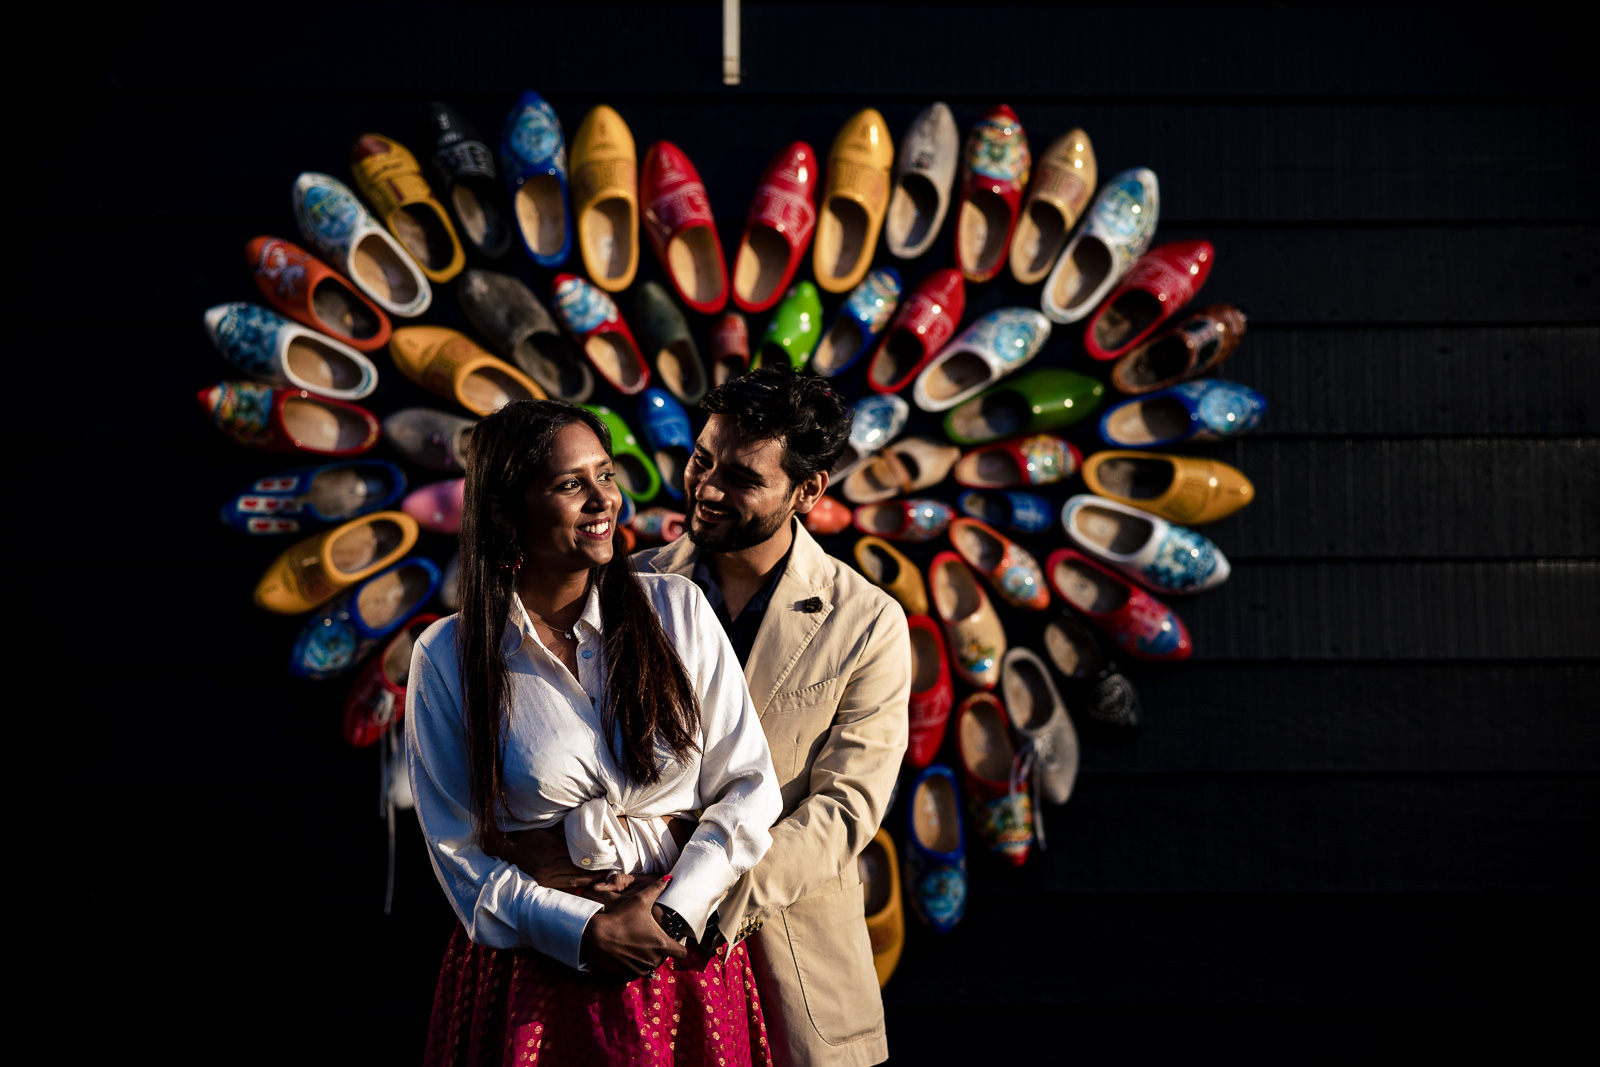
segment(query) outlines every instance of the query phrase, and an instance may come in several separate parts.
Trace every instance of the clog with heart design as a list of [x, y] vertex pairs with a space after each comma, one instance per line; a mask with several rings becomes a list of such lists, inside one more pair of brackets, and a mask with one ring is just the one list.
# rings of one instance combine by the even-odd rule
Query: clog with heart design
[[427, 277], [399, 242], [367, 212], [353, 191], [333, 177], [315, 172], [304, 172], [296, 180], [293, 190], [293, 209], [300, 234], [322, 259], [349, 279], [389, 315], [410, 318], [423, 314], [431, 304], [432, 291]]
[[1015, 113], [1003, 103], [987, 112], [969, 133], [964, 146], [961, 201], [958, 210], [956, 236], [956, 262], [968, 283], [988, 282], [1005, 266], [1024, 191], [1031, 171], [1032, 161], [1027, 137]]
[[221, 509], [222, 524], [252, 536], [304, 533], [318, 526], [344, 522], [367, 513], [387, 508], [402, 496], [408, 483], [402, 469], [388, 461], [365, 458], [284, 471], [255, 480], [247, 490], [234, 496]]
[[1128, 353], [1151, 336], [1197, 294], [1206, 281], [1214, 261], [1214, 251], [1209, 241], [1198, 240], [1163, 244], [1142, 255], [1118, 286], [1090, 318], [1084, 334], [1085, 349], [1092, 358], [1102, 361], [1115, 360]]
[[696, 169], [680, 148], [667, 141], [658, 141], [647, 150], [640, 172], [641, 222], [652, 249], [681, 300], [692, 309], [705, 315], [721, 311], [728, 299], [729, 289], [726, 265], [707, 191]]
[[253, 272], [256, 285], [269, 304], [279, 312], [361, 352], [371, 353], [386, 345], [393, 326], [382, 309], [341, 274], [290, 241], [259, 235], [247, 244], [245, 254]]
[[356, 187], [391, 233], [432, 283], [439, 284], [453, 279], [465, 267], [465, 253], [449, 216], [428, 185], [413, 154], [400, 143], [379, 134], [367, 133], [360, 135], [350, 150], [350, 164]]

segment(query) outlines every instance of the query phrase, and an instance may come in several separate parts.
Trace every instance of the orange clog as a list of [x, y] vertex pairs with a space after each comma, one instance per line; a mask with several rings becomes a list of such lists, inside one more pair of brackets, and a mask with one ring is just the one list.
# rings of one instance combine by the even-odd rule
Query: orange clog
[[377, 134], [367, 133], [358, 138], [350, 151], [350, 163], [357, 188], [389, 231], [413, 259], [431, 282], [442, 283], [454, 278], [465, 267], [465, 255], [458, 236], [442, 204], [433, 195], [413, 154], [399, 143]]
[[630, 286], [639, 265], [638, 169], [635, 143], [628, 127], [616, 110], [601, 104], [590, 111], [581, 122], [572, 143], [570, 188], [579, 246], [585, 270], [593, 284], [609, 292], [618, 292]]
[[302, 614], [332, 599], [340, 592], [402, 558], [416, 544], [420, 530], [415, 520], [401, 511], [380, 511], [361, 517], [295, 543], [276, 558], [259, 581], [254, 592], [254, 602], [260, 608], [280, 615]]
[[1042, 611], [1050, 605], [1050, 595], [1042, 569], [1031, 553], [982, 521], [960, 516], [952, 521], [948, 533], [953, 548], [973, 570], [985, 577], [999, 596], [1014, 607]]
[[809, 512], [803, 516], [802, 521], [807, 530], [813, 534], [825, 536], [840, 533], [850, 526], [853, 516], [851, 509], [833, 497], [824, 495], [818, 499]]
[[513, 400], [548, 398], [543, 389], [521, 371], [492, 355], [459, 331], [439, 326], [411, 326], [395, 329], [389, 347], [394, 363], [408, 379], [436, 394], [454, 400], [476, 415], [487, 416]]
[[257, 236], [246, 245], [246, 255], [259, 290], [273, 308], [362, 352], [374, 352], [386, 345], [392, 332], [391, 322], [381, 309], [349, 280], [297, 245], [275, 237]]
[[904, 609], [908, 616], [928, 615], [929, 607], [926, 585], [919, 570], [907, 557], [888, 541], [875, 535], [868, 535], [860, 538], [854, 546], [853, 553], [857, 568], [868, 580], [890, 594]]
[[893, 147], [883, 115], [869, 107], [854, 115], [839, 132], [830, 150], [826, 181], [813, 249], [813, 267], [817, 285], [827, 292], [842, 293], [857, 285], [869, 269], [888, 206]]
[[895, 845], [887, 831], [880, 827], [857, 859], [863, 890], [866, 923], [873, 954], [873, 963], [881, 988], [886, 984], [898, 963], [905, 943], [905, 925], [899, 871]]
[[1083, 464], [1082, 475], [1090, 492], [1184, 525], [1197, 525], [1220, 520], [1248, 505], [1254, 498], [1254, 486], [1240, 470], [1214, 459], [1126, 450], [1106, 450], [1092, 454]]

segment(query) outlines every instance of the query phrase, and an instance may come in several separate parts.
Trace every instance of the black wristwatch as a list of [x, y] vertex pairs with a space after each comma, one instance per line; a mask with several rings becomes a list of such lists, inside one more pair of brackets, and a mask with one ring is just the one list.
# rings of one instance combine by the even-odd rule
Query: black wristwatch
[[663, 914], [659, 924], [668, 937], [675, 941], [682, 942], [694, 935], [691, 926], [681, 915], [671, 908], [658, 903], [656, 906], [660, 908]]

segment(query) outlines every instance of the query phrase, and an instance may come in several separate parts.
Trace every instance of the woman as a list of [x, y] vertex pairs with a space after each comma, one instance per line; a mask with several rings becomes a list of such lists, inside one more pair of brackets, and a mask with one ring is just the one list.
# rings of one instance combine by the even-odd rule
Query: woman
[[[713, 908], [735, 879], [764, 855], [781, 805], [765, 740], [728, 640], [697, 587], [682, 577], [634, 574], [614, 537], [621, 496], [614, 482], [609, 435], [600, 419], [573, 404], [514, 402], [478, 423], [472, 435], [461, 534], [461, 612], [429, 627], [413, 651], [406, 722], [411, 788], [435, 870], [460, 920], [441, 970], [428, 1042], [427, 1063], [768, 1063], [763, 1024], [743, 945], [708, 955], [697, 950]], [[544, 883], [504, 858], [540, 826], [564, 835], [569, 876]], [[677, 816], [700, 812], [692, 834]]]

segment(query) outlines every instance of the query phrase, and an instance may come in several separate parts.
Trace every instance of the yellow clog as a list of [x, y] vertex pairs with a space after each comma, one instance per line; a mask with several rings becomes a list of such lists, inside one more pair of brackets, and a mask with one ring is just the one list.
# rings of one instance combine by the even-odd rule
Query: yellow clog
[[838, 133], [829, 153], [826, 182], [813, 246], [813, 267], [817, 285], [827, 292], [842, 293], [857, 285], [869, 269], [889, 202], [893, 146], [882, 114], [869, 107], [853, 116]]
[[1254, 499], [1254, 486], [1240, 470], [1213, 459], [1136, 451], [1109, 450], [1095, 453], [1084, 461], [1081, 474], [1092, 493], [1184, 525], [1197, 525], [1217, 521], [1241, 509]]
[[412, 153], [397, 142], [377, 134], [367, 133], [358, 138], [351, 150], [350, 161], [357, 188], [379, 218], [431, 282], [442, 283], [454, 278], [465, 267], [465, 255], [460, 240], [442, 204], [434, 197]]
[[409, 326], [394, 330], [389, 346], [394, 363], [408, 379], [435, 394], [454, 400], [476, 415], [486, 416], [515, 400], [548, 398], [544, 390], [523, 372], [492, 355], [459, 331], [441, 326]]
[[1030, 285], [1042, 281], [1054, 265], [1097, 185], [1097, 165], [1092, 143], [1083, 129], [1074, 129], [1053, 142], [1039, 160], [1027, 191], [1010, 249], [1010, 268], [1015, 279], [1021, 284]]
[[603, 104], [592, 109], [583, 119], [572, 142], [570, 188], [579, 245], [586, 273], [595, 285], [609, 292], [620, 292], [632, 283], [639, 263], [638, 169], [635, 142], [626, 124], [615, 110]]
[[415, 545], [420, 530], [415, 520], [401, 511], [379, 511], [299, 541], [275, 558], [255, 588], [254, 601], [259, 608], [279, 614], [290, 615], [305, 613], [335, 597], [345, 589], [399, 560]]
[[885, 539], [874, 535], [861, 537], [855, 544], [853, 552], [857, 567], [868, 580], [890, 594], [904, 609], [908, 616], [929, 614], [929, 604], [925, 582], [918, 568], [901, 552]]
[[894, 842], [888, 833], [881, 827], [857, 859], [863, 889], [866, 924], [872, 949], [874, 966], [881, 988], [886, 984], [900, 959], [905, 941], [905, 926], [898, 861]]

